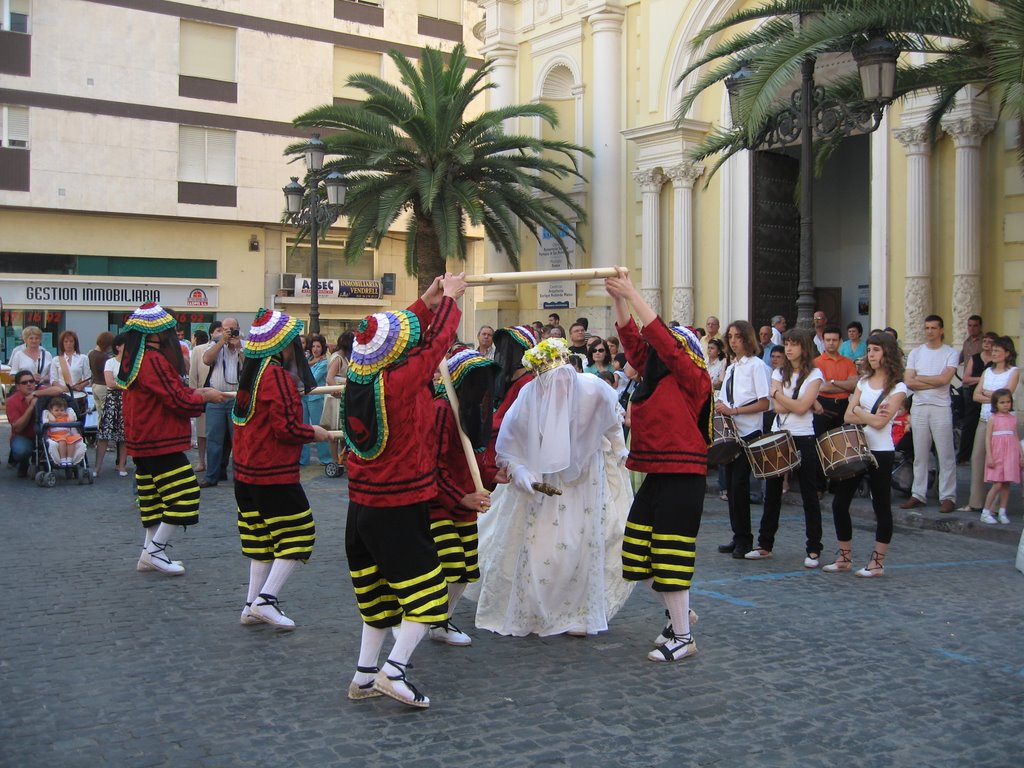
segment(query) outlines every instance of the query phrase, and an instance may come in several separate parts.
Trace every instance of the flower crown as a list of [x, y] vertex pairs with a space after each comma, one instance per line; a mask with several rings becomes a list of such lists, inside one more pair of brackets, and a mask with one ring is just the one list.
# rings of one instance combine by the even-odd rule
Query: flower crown
[[522, 359], [523, 365], [537, 375], [566, 364], [569, 359], [570, 351], [564, 340], [558, 338], [544, 339], [536, 346], [526, 351]]

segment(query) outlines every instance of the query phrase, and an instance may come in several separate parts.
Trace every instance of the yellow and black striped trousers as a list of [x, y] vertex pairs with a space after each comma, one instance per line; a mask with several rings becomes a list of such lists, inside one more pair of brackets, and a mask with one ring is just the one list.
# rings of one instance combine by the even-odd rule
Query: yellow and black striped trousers
[[163, 523], [179, 526], [198, 524], [200, 493], [198, 482], [191, 465], [183, 452], [147, 457], [135, 457], [138, 504], [143, 526], [147, 528]]
[[238, 513], [237, 524], [243, 554], [253, 559], [267, 561], [275, 559], [296, 559], [304, 562], [308, 560], [314, 547], [316, 532], [313, 516], [303, 489], [299, 483], [280, 485], [257, 485], [235, 480], [235, 495]]
[[399, 507], [370, 507], [350, 502], [346, 530], [346, 553], [357, 604], [363, 621], [373, 627], [384, 628], [396, 625], [403, 619], [438, 625], [447, 620], [447, 586], [430, 533], [425, 503]]
[[695, 567], [697, 534], [700, 526], [706, 481], [704, 476], [681, 474], [648, 474], [636, 495], [627, 520], [622, 548], [623, 577], [627, 580], [639, 581], [653, 578], [653, 590], [665, 592], [690, 589]]
[[478, 563], [478, 533], [476, 521], [463, 522], [450, 519], [431, 520], [430, 527], [443, 574], [448, 583], [467, 583], [479, 580], [480, 574]]

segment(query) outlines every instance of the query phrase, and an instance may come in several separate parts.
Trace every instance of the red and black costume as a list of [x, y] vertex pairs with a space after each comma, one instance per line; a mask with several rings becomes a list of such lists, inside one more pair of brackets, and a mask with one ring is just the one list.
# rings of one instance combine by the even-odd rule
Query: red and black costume
[[653, 579], [653, 590], [668, 592], [689, 589], [694, 569], [696, 539], [702, 515], [705, 487], [707, 447], [711, 439], [712, 387], [706, 364], [695, 336], [684, 329], [669, 329], [660, 318], [639, 330], [633, 320], [616, 328], [628, 362], [644, 375], [631, 400], [631, 444], [627, 468], [648, 473], [635, 498], [629, 514], [623, 548], [623, 577], [629, 580]]

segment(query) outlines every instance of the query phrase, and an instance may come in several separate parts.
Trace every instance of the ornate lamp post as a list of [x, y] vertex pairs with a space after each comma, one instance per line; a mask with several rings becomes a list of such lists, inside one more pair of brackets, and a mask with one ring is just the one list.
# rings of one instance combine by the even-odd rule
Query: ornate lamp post
[[[792, 93], [789, 105], [772, 117], [749, 149], [787, 145], [800, 141], [800, 232], [798, 296], [797, 301], [797, 327], [809, 329], [813, 328], [814, 294], [812, 221], [813, 144], [814, 138], [831, 139], [849, 136], [855, 131], [871, 133], [879, 127], [886, 107], [893, 99], [898, 48], [882, 32], [872, 32], [868, 40], [852, 52], [859, 71], [864, 99], [869, 105], [866, 109], [855, 111], [839, 100], [826, 98], [825, 89], [814, 83], [815, 56], [806, 56], [801, 63], [801, 87]], [[746, 61], [726, 82], [734, 126], [741, 122], [738, 97], [745, 79], [754, 74], [750, 64]]]
[[[346, 188], [343, 174], [334, 172], [322, 175], [325, 147], [318, 134], [313, 134], [304, 152], [307, 172], [304, 185], [299, 183], [298, 177], [291, 177], [290, 183], [283, 188], [286, 201], [287, 220], [295, 226], [308, 229], [311, 249], [310, 283], [311, 289], [308, 333], [316, 334], [320, 333], [318, 242], [321, 236], [337, 219], [345, 199]], [[325, 192], [326, 203], [321, 198], [321, 186]]]

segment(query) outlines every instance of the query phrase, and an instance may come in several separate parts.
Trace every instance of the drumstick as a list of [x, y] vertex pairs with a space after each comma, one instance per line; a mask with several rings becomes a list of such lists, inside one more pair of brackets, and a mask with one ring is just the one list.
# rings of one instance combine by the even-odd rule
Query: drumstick
[[549, 496], [562, 495], [562, 490], [549, 484], [541, 482], [535, 482], [531, 484], [534, 490]]
[[473, 447], [468, 437], [464, 432], [461, 426], [459, 416], [459, 403], [457, 394], [450, 375], [447, 356], [445, 356], [440, 363], [439, 368], [453, 413], [460, 441], [474, 484], [476, 492], [486, 492], [480, 473]]
[[625, 276], [629, 274], [626, 268], [605, 267], [604, 268], [551, 270], [516, 272], [489, 273], [478, 275], [465, 276], [466, 286], [509, 285], [555, 281], [576, 281]]
[[[304, 394], [308, 395], [313, 395], [339, 393], [344, 393], [346, 385], [342, 384], [343, 385], [327, 385], [317, 387]], [[238, 393], [232, 390], [222, 393], [230, 397], [235, 397]]]

